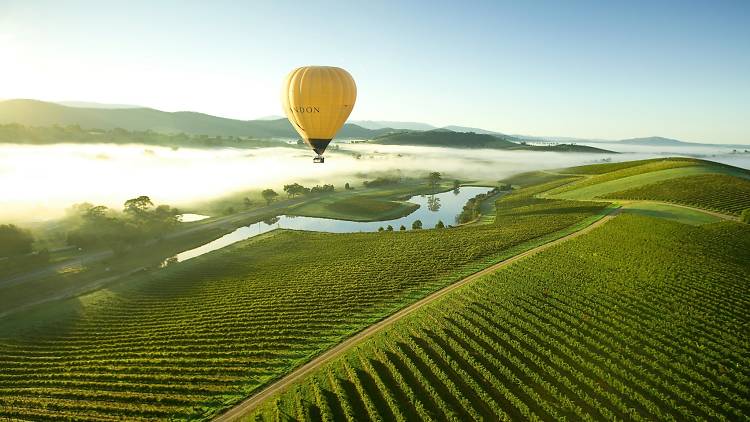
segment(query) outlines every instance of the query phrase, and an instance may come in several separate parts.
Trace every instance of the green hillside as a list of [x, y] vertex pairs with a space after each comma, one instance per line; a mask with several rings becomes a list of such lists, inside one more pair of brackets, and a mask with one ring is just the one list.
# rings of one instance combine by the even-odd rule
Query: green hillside
[[750, 178], [750, 171], [735, 167], [704, 160], [689, 158], [676, 157], [663, 159], [654, 159], [620, 163], [599, 164], [559, 170], [559, 174], [583, 175], [578, 180], [545, 193], [546, 197], [580, 200], [592, 199], [607, 196], [612, 193], [635, 188], [641, 186], [688, 176], [708, 174], [723, 174], [746, 178]]
[[704, 174], [702, 175], [688, 176], [641, 186], [623, 191], [609, 193], [603, 196], [609, 198], [641, 200], [654, 200], [672, 202], [707, 209], [738, 216], [744, 210], [750, 208], [750, 179], [718, 174]]
[[[224, 118], [193, 112], [166, 112], [148, 108], [113, 109], [69, 107], [58, 104], [32, 100], [8, 100], [0, 102], [0, 124], [16, 123], [21, 125], [39, 127], [77, 125], [85, 129], [94, 129], [107, 130], [119, 128], [131, 131], [152, 131], [164, 133], [181, 133], [199, 135], [226, 136], [241, 136], [257, 138], [299, 138], [287, 119], [246, 121]], [[369, 130], [353, 124], [346, 124], [337, 136], [341, 138], [370, 138], [393, 131], [388, 129]]]
[[606, 204], [535, 199], [522, 191], [508, 196], [495, 223], [437, 230], [347, 234], [276, 231], [147, 275], [129, 277], [122, 282], [91, 294], [0, 320], [0, 416], [30, 420], [99, 419], [123, 418], [128, 420], [204, 418], [245, 398], [254, 391], [377, 320], [430, 293], [507, 256], [514, 255], [602, 212]]
[[488, 134], [481, 134], [469, 132], [456, 132], [444, 129], [419, 132], [402, 132], [381, 136], [372, 140], [373, 143], [392, 145], [438, 146], [448, 147], [471, 148], [498, 148], [505, 149], [517, 146], [512, 140]]
[[535, 146], [522, 143], [515, 138], [505, 135], [497, 135], [485, 133], [463, 132], [455, 132], [444, 128], [421, 132], [417, 131], [393, 133], [377, 137], [372, 140], [373, 143], [393, 145], [434, 146], [460, 148], [484, 148], [518, 150], [543, 151], [601, 153], [613, 153], [613, 152], [593, 147], [564, 144], [545, 146]]
[[271, 399], [248, 420], [277, 420], [280, 414], [301, 420], [341, 420], [348, 419], [387, 420], [562, 420], [745, 420], [750, 413], [750, 357], [747, 304], [747, 264], [750, 260], [750, 227], [735, 223], [693, 227], [651, 218], [624, 215], [576, 240], [567, 242], [448, 294], [369, 339], [288, 389], [286, 393]]

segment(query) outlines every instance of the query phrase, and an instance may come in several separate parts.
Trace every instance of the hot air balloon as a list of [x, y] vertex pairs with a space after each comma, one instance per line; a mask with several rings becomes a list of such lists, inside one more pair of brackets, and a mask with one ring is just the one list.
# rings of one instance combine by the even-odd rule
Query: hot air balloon
[[285, 81], [282, 92], [282, 101], [285, 113], [294, 128], [317, 155], [313, 161], [317, 163], [324, 163], [322, 155], [330, 142], [345, 122], [352, 111], [356, 98], [356, 85], [351, 75], [345, 70], [337, 67], [321, 66], [308, 66], [298, 68], [289, 73]]

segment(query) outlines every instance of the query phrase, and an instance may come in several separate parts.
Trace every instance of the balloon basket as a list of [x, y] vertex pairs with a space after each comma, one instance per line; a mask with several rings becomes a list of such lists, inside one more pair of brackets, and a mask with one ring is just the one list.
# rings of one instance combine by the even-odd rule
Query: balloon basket
[[315, 163], [324, 163], [324, 157], [320, 156], [318, 156], [313, 159], [314, 164]]

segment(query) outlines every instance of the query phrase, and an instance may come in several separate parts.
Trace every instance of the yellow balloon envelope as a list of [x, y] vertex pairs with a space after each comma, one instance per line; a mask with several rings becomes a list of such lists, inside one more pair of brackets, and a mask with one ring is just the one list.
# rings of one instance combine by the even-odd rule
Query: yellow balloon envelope
[[350, 115], [356, 100], [356, 87], [353, 77], [345, 70], [337, 67], [319, 66], [308, 66], [298, 68], [289, 73], [284, 84], [282, 95], [282, 101], [285, 113], [295, 129], [304, 140], [318, 155], [314, 161], [323, 162], [322, 155], [328, 145]]

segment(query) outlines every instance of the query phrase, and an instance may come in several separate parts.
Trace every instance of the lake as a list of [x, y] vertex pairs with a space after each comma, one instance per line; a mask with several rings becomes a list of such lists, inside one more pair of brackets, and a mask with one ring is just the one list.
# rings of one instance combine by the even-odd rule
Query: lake
[[410, 230], [414, 221], [421, 220], [424, 229], [433, 228], [440, 220], [446, 225], [456, 225], [456, 218], [461, 212], [468, 200], [480, 194], [486, 193], [493, 189], [488, 187], [466, 186], [452, 191], [444, 192], [433, 195], [419, 195], [410, 197], [407, 201], [418, 204], [419, 208], [408, 215], [397, 219], [369, 222], [362, 222], [312, 217], [281, 215], [275, 218], [273, 222], [260, 222], [247, 226], [241, 227], [226, 235], [196, 248], [185, 251], [165, 261], [164, 265], [184, 261], [270, 231], [278, 228], [336, 233], [373, 232], [390, 225], [397, 231], [402, 224]]

